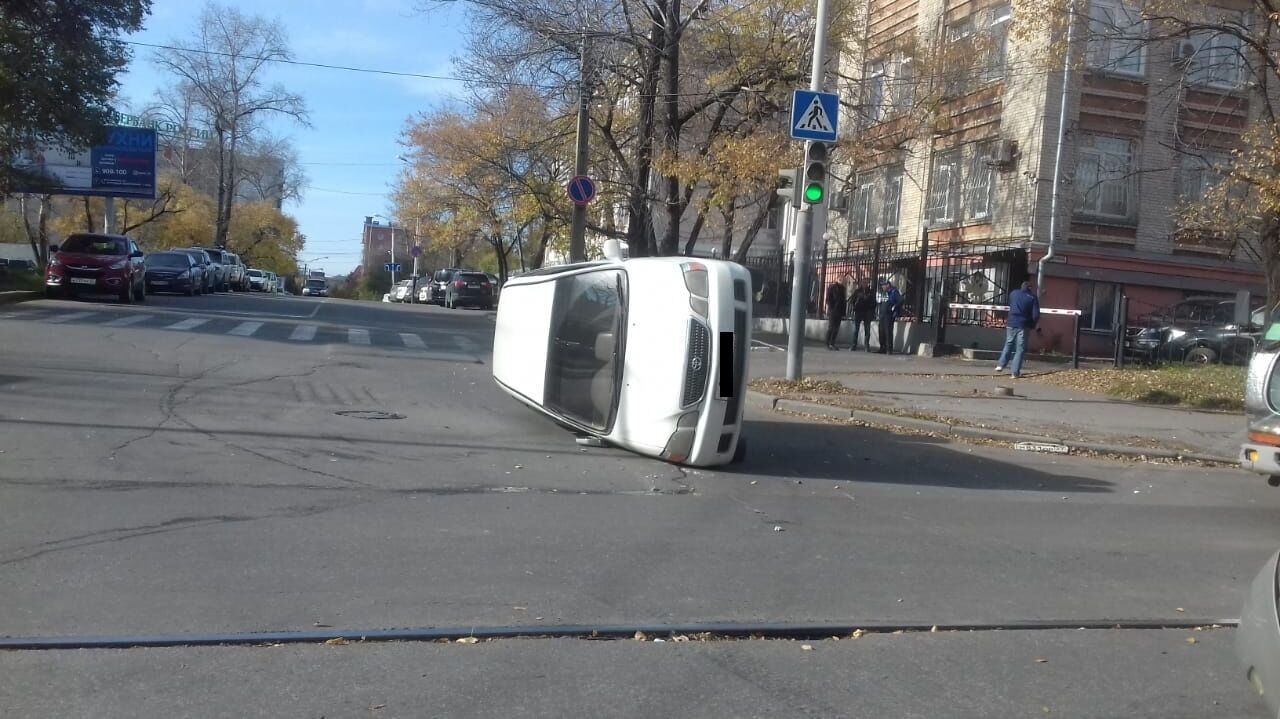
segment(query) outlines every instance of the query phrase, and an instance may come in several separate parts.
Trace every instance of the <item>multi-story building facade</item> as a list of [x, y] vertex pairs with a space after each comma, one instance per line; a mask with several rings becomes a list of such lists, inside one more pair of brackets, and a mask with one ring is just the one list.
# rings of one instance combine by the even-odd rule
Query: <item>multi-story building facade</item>
[[[1228, 241], [1212, 240], [1179, 226], [1177, 208], [1200, 198], [1213, 183], [1252, 114], [1240, 47], [1230, 37], [1209, 35], [1153, 41], [1137, 8], [1115, 0], [1076, 0], [1071, 58], [1063, 57], [1061, 35], [1047, 32], [1016, 40], [1007, 32], [1013, 18], [1006, 0], [869, 0], [865, 39], [841, 58], [842, 75], [857, 79], [840, 93], [853, 106], [854, 122], [842, 122], [843, 143], [860, 148], [856, 165], [837, 172], [848, 177], [846, 212], [834, 214], [827, 255], [874, 255], [880, 263], [853, 273], [891, 275], [908, 290], [909, 306], [921, 317], [931, 315], [942, 296], [949, 302], [1001, 303], [1009, 290], [1043, 269], [1042, 305], [1080, 309], [1084, 351], [1108, 354], [1114, 339], [1120, 295], [1129, 298], [1128, 322], [1136, 322], [1191, 295], [1265, 291], [1261, 270]], [[1036, 341], [1047, 349], [1070, 350], [1071, 321], [1052, 317]], [[999, 332], [954, 328], [946, 338], [957, 344], [995, 343]], [[982, 317], [951, 312], [949, 318], [981, 324]], [[833, 266], [830, 280], [845, 272]]]

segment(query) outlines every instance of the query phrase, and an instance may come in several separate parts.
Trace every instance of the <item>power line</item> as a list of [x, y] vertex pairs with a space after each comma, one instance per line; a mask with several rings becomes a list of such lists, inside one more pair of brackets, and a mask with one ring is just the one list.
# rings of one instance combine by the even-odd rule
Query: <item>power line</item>
[[390, 194], [390, 191], [386, 192], [363, 192], [342, 190], [307, 186], [306, 190], [348, 195], [367, 196], [384, 197]]

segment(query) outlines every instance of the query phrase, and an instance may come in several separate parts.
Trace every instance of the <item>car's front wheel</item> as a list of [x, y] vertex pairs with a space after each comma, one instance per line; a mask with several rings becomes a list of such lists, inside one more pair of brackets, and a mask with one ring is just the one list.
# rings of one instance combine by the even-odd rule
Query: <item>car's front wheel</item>
[[1206, 347], [1196, 347], [1189, 351], [1184, 358], [1185, 364], [1212, 364], [1217, 361], [1218, 355], [1213, 349]]
[[124, 288], [120, 291], [119, 298], [119, 302], [123, 304], [132, 304], [134, 297], [134, 286], [131, 279], [126, 282]]

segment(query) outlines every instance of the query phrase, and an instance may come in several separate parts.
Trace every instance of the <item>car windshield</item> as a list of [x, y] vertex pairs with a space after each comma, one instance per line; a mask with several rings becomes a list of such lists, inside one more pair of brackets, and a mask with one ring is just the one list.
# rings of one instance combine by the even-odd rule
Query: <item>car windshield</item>
[[83, 234], [69, 236], [61, 246], [61, 251], [71, 253], [98, 255], [128, 255], [128, 243], [121, 239], [103, 236]]
[[181, 268], [185, 269], [189, 267], [190, 261], [187, 256], [174, 253], [162, 253], [147, 256], [145, 260], [145, 266], [159, 268]]
[[312, 279], [307, 281], [306, 287], [313, 289], [325, 287], [325, 281]]
[[213, 262], [222, 264], [224, 261], [224, 254], [216, 250], [209, 250], [207, 249], [203, 251], [208, 255]]
[[471, 273], [461, 273], [457, 278], [469, 283], [485, 283], [489, 282], [489, 278], [485, 274]]
[[253, 269], [249, 269], [246, 273], [248, 276], [256, 278], [262, 278], [266, 276], [259, 270]]

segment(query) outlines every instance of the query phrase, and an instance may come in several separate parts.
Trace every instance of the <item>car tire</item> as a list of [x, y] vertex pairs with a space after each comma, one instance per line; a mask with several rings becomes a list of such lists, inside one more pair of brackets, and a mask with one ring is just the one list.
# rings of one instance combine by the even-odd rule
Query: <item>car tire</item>
[[1209, 347], [1196, 347], [1187, 352], [1184, 358], [1184, 363], [1193, 365], [1198, 364], [1203, 365], [1215, 363], [1219, 355]]
[[186, 297], [190, 297], [194, 296], [195, 292], [193, 287], [189, 285], [184, 293]]
[[134, 289], [132, 281], [128, 281], [125, 285], [124, 289], [120, 292], [118, 299], [121, 304], [132, 304], [134, 300]]
[[147, 294], [145, 281], [143, 281], [139, 286], [135, 296], [137, 301], [140, 303], [145, 303]]
[[493, 303], [491, 302], [487, 302], [482, 305], [482, 309], [486, 311], [491, 311], [493, 308]]

